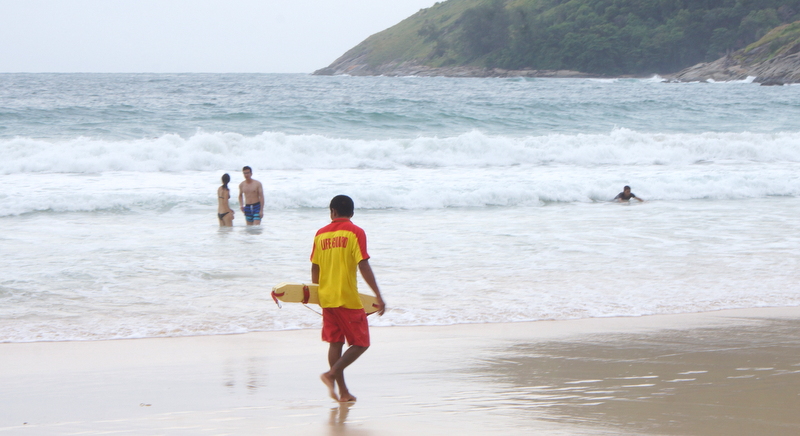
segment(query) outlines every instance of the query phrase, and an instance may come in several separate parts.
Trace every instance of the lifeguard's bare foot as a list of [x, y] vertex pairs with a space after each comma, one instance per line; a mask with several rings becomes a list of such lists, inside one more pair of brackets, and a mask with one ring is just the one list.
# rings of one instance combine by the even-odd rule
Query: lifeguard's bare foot
[[356, 397], [348, 393], [341, 395], [338, 401], [343, 403], [347, 403], [356, 402]]
[[335, 391], [335, 378], [327, 373], [320, 374], [320, 378], [327, 387], [328, 388], [330, 397], [336, 401], [340, 401], [340, 400]]

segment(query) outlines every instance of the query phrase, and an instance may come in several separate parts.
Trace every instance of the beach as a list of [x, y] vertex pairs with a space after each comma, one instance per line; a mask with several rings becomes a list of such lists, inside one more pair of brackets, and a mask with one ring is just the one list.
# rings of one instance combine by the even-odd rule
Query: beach
[[703, 435], [796, 434], [800, 429], [800, 358], [797, 353], [800, 327], [800, 307], [718, 311], [693, 314], [530, 322], [372, 328], [373, 347], [346, 372], [349, 386], [359, 399], [356, 403], [338, 404], [329, 398], [318, 376], [324, 370], [326, 348], [315, 329], [207, 336], [98, 341], [0, 343], [0, 377], [3, 388], [0, 434], [50, 435], [85, 434], [230, 434], [347, 435], [542, 434], [565, 435], [626, 434]]
[[[750, 82], [665, 84], [661, 79], [536, 79], [309, 76], [298, 74], [27, 74], [0, 74], [0, 220], [0, 399], [0, 434], [278, 435], [518, 435], [706, 435], [797, 434], [800, 298], [800, 86], [762, 87]], [[347, 371], [348, 385], [359, 400], [351, 406], [333, 403], [318, 376], [325, 370], [327, 346], [319, 338], [320, 315], [294, 303], [277, 308], [269, 293], [278, 282], [308, 282], [314, 232], [330, 222], [329, 201], [341, 193], [355, 200], [354, 223], [367, 231], [370, 262], [389, 308], [383, 317], [370, 316], [374, 346]], [[235, 199], [245, 164], [265, 189], [263, 225], [246, 226], [237, 200], [229, 201], [235, 217], [232, 228], [219, 227], [217, 189], [227, 172]], [[644, 203], [612, 202], [626, 184]]]

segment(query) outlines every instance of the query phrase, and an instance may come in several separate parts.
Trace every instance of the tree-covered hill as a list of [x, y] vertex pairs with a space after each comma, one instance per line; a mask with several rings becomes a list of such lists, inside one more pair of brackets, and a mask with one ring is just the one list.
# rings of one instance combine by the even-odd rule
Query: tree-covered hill
[[430, 67], [467, 67], [515, 70], [570, 70], [599, 75], [639, 75], [674, 72], [700, 62], [711, 61], [753, 43], [778, 26], [800, 20], [800, 0], [448, 0], [423, 10], [392, 27], [370, 37], [317, 74], [391, 74], [391, 68], [408, 64]]
[[739, 80], [754, 76], [757, 82], [774, 85], [800, 82], [800, 20], [793, 23], [777, 27], [768, 33], [758, 41], [742, 49], [727, 55], [713, 62], [698, 64], [683, 70], [670, 77], [671, 80], [686, 81], [706, 81], [710, 80], [721, 81]]

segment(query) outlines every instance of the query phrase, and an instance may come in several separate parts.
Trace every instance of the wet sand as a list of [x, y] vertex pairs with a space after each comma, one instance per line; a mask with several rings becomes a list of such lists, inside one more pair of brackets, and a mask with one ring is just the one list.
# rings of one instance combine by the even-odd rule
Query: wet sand
[[326, 347], [316, 330], [255, 333], [239, 335], [107, 341], [0, 344], [0, 434], [19, 435], [120, 434], [145, 435], [409, 435], [506, 435], [513, 434], [570, 435], [626, 434], [635, 435], [800, 435], [800, 307], [725, 311], [697, 314], [435, 327], [372, 328], [373, 347], [346, 371], [348, 385], [359, 400], [353, 405], [340, 405], [330, 399], [318, 375], [325, 370]]

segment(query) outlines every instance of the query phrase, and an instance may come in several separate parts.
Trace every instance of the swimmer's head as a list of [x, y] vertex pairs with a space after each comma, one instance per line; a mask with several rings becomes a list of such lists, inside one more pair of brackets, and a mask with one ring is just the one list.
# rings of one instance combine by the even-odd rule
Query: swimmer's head
[[230, 175], [227, 173], [225, 173], [221, 178], [223, 185], [226, 188], [224, 189], [228, 189], [228, 186], [227, 186], [230, 181]]
[[628, 185], [624, 186], [623, 190], [625, 191], [623, 192], [629, 192], [631, 190], [630, 186], [626, 186]]
[[344, 195], [337, 195], [331, 200], [330, 204], [330, 208], [331, 212], [335, 212], [338, 217], [352, 217], [354, 214], [354, 203], [352, 199], [348, 196]]
[[252, 170], [251, 167], [247, 166], [244, 166], [242, 170], [243, 172], [244, 177], [249, 180], [252, 174]]

